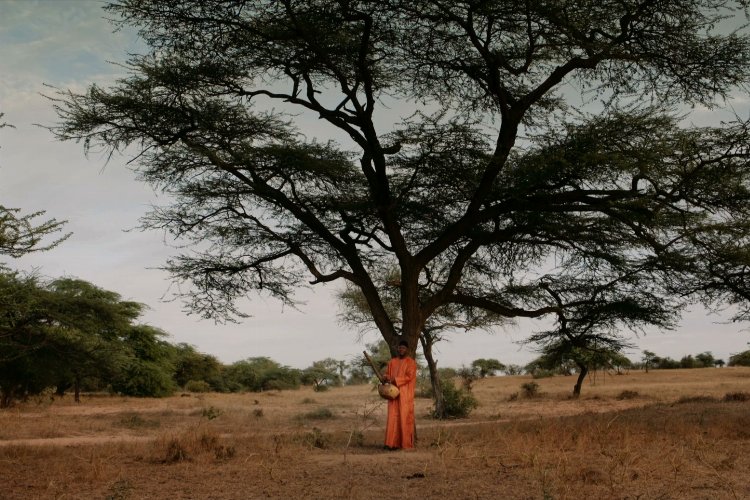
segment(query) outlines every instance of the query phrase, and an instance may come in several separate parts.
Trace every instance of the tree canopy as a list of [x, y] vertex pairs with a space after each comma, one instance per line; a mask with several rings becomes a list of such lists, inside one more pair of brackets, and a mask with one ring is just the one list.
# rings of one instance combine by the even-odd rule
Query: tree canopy
[[144, 308], [142, 304], [123, 300], [117, 293], [105, 290], [83, 280], [68, 278], [45, 281], [34, 275], [0, 271], [0, 407], [8, 406], [16, 399], [36, 394], [47, 388], [55, 388], [60, 395], [73, 386], [77, 398], [82, 384], [101, 388], [110, 385], [114, 390], [125, 394], [159, 396], [169, 394], [173, 390], [172, 371], [168, 369], [171, 357], [165, 343], [159, 340], [165, 334], [152, 327], [134, 324]]
[[[60, 139], [135, 153], [140, 178], [169, 194], [170, 204], [151, 211], [143, 223], [196, 246], [166, 263], [174, 278], [195, 285], [185, 296], [195, 313], [217, 318], [242, 316], [235, 300], [257, 291], [294, 305], [295, 288], [342, 280], [360, 290], [381, 336], [392, 346], [403, 337], [414, 351], [424, 326], [441, 308], [456, 307], [471, 319], [486, 311], [507, 318], [552, 316], [557, 321], [552, 336], [598, 335], [603, 341], [620, 327], [671, 326], [686, 301], [745, 303], [749, 204], [748, 123], [740, 119], [713, 127], [688, 125], [676, 111], [682, 105], [712, 106], [746, 87], [750, 65], [750, 38], [742, 31], [727, 31], [724, 23], [740, 17], [748, 2], [719, 0], [613, 1], [402, 0], [204, 1], [119, 0], [106, 7], [118, 26], [136, 27], [150, 50], [127, 60], [129, 75], [108, 88], [93, 85], [84, 93], [60, 90], [56, 107], [61, 121], [53, 129]], [[390, 310], [378, 280], [396, 268], [399, 274], [397, 318]], [[295, 126], [302, 112], [320, 118], [322, 141]], [[419, 107], [416, 113], [389, 121], [389, 112], [403, 103]], [[591, 106], [575, 109], [577, 89]]]

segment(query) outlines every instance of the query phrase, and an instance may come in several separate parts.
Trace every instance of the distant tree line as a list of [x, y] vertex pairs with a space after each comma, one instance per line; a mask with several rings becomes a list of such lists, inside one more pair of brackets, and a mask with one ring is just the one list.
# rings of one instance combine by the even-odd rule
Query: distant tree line
[[[298, 369], [283, 365], [267, 357], [252, 357], [226, 364], [186, 343], [170, 344], [167, 333], [155, 327], [138, 323], [145, 305], [122, 299], [118, 293], [105, 290], [83, 280], [64, 278], [45, 281], [37, 276], [0, 269], [0, 407], [8, 407], [14, 402], [47, 392], [62, 396], [68, 393], [78, 402], [83, 391], [100, 391], [133, 396], [163, 397], [181, 390], [195, 392], [235, 392], [295, 389], [305, 384], [319, 391], [342, 385], [374, 383], [373, 371], [360, 355], [350, 361], [328, 358], [313, 362], [308, 368]], [[619, 352], [558, 346], [547, 350], [525, 367], [504, 364], [493, 358], [475, 359], [469, 367], [439, 369], [444, 407], [434, 415], [439, 418], [467, 416], [475, 404], [471, 391], [475, 381], [501, 373], [508, 375], [529, 374], [535, 377], [579, 374], [579, 384], [585, 374], [595, 370], [660, 369], [723, 366], [724, 362], [708, 352], [685, 356], [678, 361], [644, 350], [641, 362], [633, 362]], [[382, 340], [366, 347], [379, 369], [384, 368], [391, 356], [390, 347]], [[428, 369], [420, 372], [418, 393], [424, 397], [435, 397]], [[749, 350], [731, 356], [727, 365], [750, 366]], [[457, 379], [464, 387], [455, 386]]]
[[[18, 401], [47, 392], [59, 396], [69, 393], [79, 402], [81, 392], [103, 391], [130, 396], [159, 397], [171, 395], [180, 390], [199, 392], [233, 392], [295, 389], [303, 385], [313, 386], [317, 390], [325, 390], [332, 386], [370, 382], [373, 374], [361, 361], [351, 363], [331, 358], [315, 361], [306, 369], [291, 368], [266, 357], [251, 357], [229, 364], [222, 363], [214, 356], [200, 352], [193, 346], [183, 343], [174, 344], [167, 341], [168, 334], [158, 328], [137, 322], [145, 308], [143, 304], [124, 300], [117, 293], [103, 289], [83, 280], [68, 278], [45, 280], [35, 275], [16, 272], [0, 267], [0, 407], [7, 407]], [[391, 356], [387, 345], [371, 345], [375, 358], [384, 365]]]

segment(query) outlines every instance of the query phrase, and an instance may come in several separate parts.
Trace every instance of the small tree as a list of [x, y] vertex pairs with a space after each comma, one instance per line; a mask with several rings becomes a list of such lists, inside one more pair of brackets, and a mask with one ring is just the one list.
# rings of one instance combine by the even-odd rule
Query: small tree
[[750, 366], [750, 349], [742, 352], [730, 355], [728, 366]]
[[700, 367], [714, 367], [717, 361], [713, 355], [710, 351], [706, 351], [695, 356], [695, 360]]
[[508, 364], [503, 371], [506, 375], [511, 376], [521, 375], [523, 372], [523, 367], [519, 365], [515, 364]]
[[327, 389], [331, 385], [340, 385], [338, 369], [339, 365], [337, 361], [331, 358], [315, 362], [309, 367], [303, 370], [301, 374], [301, 379], [302, 383], [312, 384], [315, 391], [319, 391]]
[[494, 376], [497, 371], [504, 371], [507, 367], [496, 359], [491, 358], [489, 359], [480, 358], [475, 360], [471, 364], [471, 366], [477, 369], [479, 374], [479, 378], [484, 378], [488, 376]]
[[649, 369], [655, 366], [656, 362], [657, 362], [658, 358], [655, 353], [644, 349], [642, 359], [643, 366], [647, 374]]
[[550, 343], [543, 348], [542, 355], [531, 363], [532, 366], [552, 371], [561, 370], [568, 372], [574, 366], [578, 368], [578, 376], [573, 389], [573, 396], [580, 396], [582, 384], [589, 372], [603, 368], [607, 369], [625, 364], [624, 357], [618, 351], [608, 347], [599, 347], [595, 341], [590, 340], [583, 345], [577, 345], [567, 342]]
[[455, 418], [464, 418], [468, 417], [472, 410], [478, 406], [478, 402], [468, 389], [457, 388], [452, 378], [443, 378], [440, 386], [443, 392], [442, 397], [444, 404], [443, 410], [439, 413], [433, 410], [433, 417], [438, 419]]

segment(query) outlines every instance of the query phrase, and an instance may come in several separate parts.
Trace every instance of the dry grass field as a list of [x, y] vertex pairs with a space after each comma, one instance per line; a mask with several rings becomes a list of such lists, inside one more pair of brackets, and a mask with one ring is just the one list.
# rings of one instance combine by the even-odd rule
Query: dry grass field
[[642, 372], [619, 375], [599, 375], [586, 381], [581, 399], [569, 399], [574, 377], [538, 379], [540, 395], [526, 399], [520, 388], [530, 377], [497, 377], [478, 381], [473, 391], [481, 404], [468, 419], [439, 422], [428, 418], [430, 400], [417, 399], [418, 449], [392, 452], [382, 450], [385, 406], [368, 386], [343, 387], [315, 394], [309, 387], [294, 391], [241, 394], [191, 394], [159, 399], [84, 396], [82, 404], [42, 398], [0, 412], [0, 499], [225, 499], [286, 498], [609, 499], [750, 499], [750, 400], [750, 368], [725, 368]]

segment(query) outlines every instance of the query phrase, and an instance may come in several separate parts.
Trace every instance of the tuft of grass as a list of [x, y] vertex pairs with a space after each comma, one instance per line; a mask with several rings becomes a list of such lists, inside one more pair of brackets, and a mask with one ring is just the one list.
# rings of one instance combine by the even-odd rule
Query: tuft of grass
[[623, 391], [619, 393], [616, 397], [617, 400], [628, 400], [637, 398], [641, 395], [636, 391], [630, 390], [623, 390]]
[[260, 418], [264, 416], [264, 413], [262, 408], [256, 408], [258, 409], [254, 409], [253, 414], [256, 418]]
[[318, 402], [316, 400], [312, 398], [306, 397], [300, 402], [303, 404], [314, 404]]
[[212, 420], [217, 418], [222, 415], [223, 415], [223, 411], [212, 406], [208, 407], [210, 408], [204, 408], [202, 411], [201, 415], [209, 420]]
[[166, 464], [171, 464], [183, 462], [191, 462], [201, 458], [223, 460], [230, 459], [236, 455], [236, 450], [234, 446], [223, 443], [218, 435], [208, 430], [193, 429], [178, 435], [171, 435], [157, 441], [153, 452], [155, 462]]
[[109, 489], [110, 493], [106, 496], [106, 500], [125, 500], [131, 498], [131, 494], [133, 489], [133, 485], [126, 479], [121, 479], [112, 484]]
[[539, 396], [539, 384], [533, 381], [525, 383], [521, 384], [522, 393], [525, 398], [533, 398]]
[[161, 463], [170, 464], [185, 461], [190, 459], [188, 451], [182, 442], [177, 438], [171, 438], [166, 442]]
[[742, 402], [750, 400], [750, 392], [733, 392], [725, 394], [723, 400], [728, 402], [731, 401], [735, 401]]
[[704, 395], [700, 395], [696, 396], [684, 396], [679, 398], [676, 402], [678, 404], [703, 403], [713, 403], [717, 401], [715, 397]]
[[302, 414], [301, 416], [303, 419], [320, 420], [332, 419], [336, 417], [333, 412], [329, 408], [325, 407], [322, 407], [315, 410]]
[[324, 432], [320, 429], [314, 426], [311, 431], [302, 435], [302, 442], [310, 448], [325, 449], [329, 448], [332, 442], [332, 438], [330, 434]]
[[138, 414], [134, 413], [122, 417], [118, 422], [119, 427], [124, 427], [132, 429], [157, 428], [161, 426], [160, 421], [154, 420], [145, 419]]

